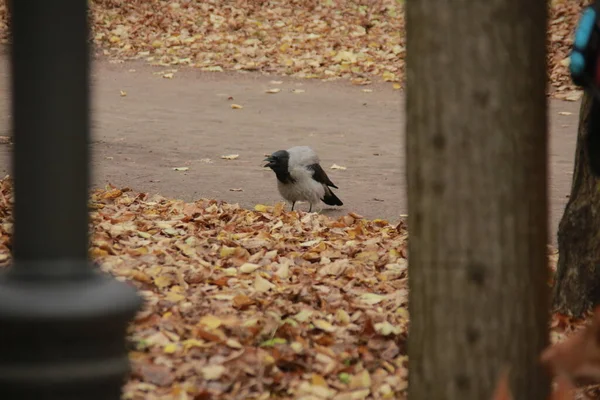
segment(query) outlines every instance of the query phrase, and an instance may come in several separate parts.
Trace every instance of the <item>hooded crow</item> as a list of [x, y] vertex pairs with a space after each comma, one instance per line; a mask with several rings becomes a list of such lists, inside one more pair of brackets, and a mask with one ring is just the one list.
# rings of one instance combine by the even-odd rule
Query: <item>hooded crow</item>
[[309, 213], [312, 211], [312, 207], [322, 201], [327, 205], [338, 206], [343, 205], [342, 201], [332, 192], [331, 188], [338, 188], [329, 178], [320, 165], [318, 156], [309, 146], [297, 146], [289, 149], [276, 151], [264, 160], [269, 163], [263, 167], [268, 167], [274, 171], [276, 175], [279, 192], [284, 199], [292, 203], [292, 212], [297, 201], [306, 201], [310, 203]]

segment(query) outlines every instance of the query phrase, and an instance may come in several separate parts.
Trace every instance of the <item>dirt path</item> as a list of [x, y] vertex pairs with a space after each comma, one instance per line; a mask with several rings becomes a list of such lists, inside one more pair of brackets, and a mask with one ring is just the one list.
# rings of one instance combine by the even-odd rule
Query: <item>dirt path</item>
[[[404, 101], [403, 96], [388, 85], [371, 85], [372, 93], [363, 92], [364, 87], [353, 86], [346, 82], [323, 82], [245, 74], [204, 73], [194, 70], [177, 71], [172, 79], [164, 79], [159, 73], [167, 68], [154, 68], [138, 63], [116, 64], [100, 61], [94, 67], [93, 163], [94, 185], [112, 184], [188, 200], [204, 197], [216, 198], [250, 207], [258, 203], [271, 204], [279, 200], [274, 175], [260, 166], [265, 153], [297, 145], [311, 145], [318, 153], [329, 176], [340, 188], [337, 192], [345, 204], [340, 210], [324, 210], [331, 216], [353, 211], [370, 218], [383, 218], [396, 221], [399, 215], [406, 212], [404, 152]], [[576, 135], [578, 103], [552, 101], [550, 107], [551, 129], [550, 153], [551, 173], [550, 193], [552, 241], [569, 192]], [[4, 111], [0, 120], [0, 136], [8, 132], [8, 69], [4, 59], [0, 66], [0, 108]], [[9, 165], [9, 145], [0, 145], [0, 174], [7, 174]], [[239, 154], [239, 158], [231, 161], [220, 159], [224, 154]], [[329, 170], [333, 163], [346, 166], [347, 170]], [[265, 89], [281, 87], [278, 94], [266, 94]], [[229, 103], [241, 104], [244, 109], [232, 110]], [[189, 167], [188, 171], [176, 172], [173, 167]], [[278, 85], [269, 84], [274, 79], [284, 82]], [[558, 115], [561, 110], [573, 115]], [[128, 94], [123, 98], [119, 91], [124, 91]], [[300, 94], [291, 89], [305, 90]]]

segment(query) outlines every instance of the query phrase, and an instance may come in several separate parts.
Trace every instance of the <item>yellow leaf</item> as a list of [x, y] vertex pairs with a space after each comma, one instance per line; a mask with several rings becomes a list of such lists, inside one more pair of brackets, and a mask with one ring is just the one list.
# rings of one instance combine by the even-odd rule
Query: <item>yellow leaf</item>
[[366, 370], [364, 370], [359, 373], [353, 376], [350, 381], [349, 386], [350, 389], [357, 389], [370, 388], [371, 384], [371, 378], [369, 372]]
[[384, 71], [382, 75], [383, 80], [386, 81], [395, 81], [396, 79], [396, 77], [394, 73], [388, 71]]
[[393, 85], [393, 89], [396, 90], [400, 90], [401, 88], [401, 84], [399, 83], [394, 83]]
[[331, 333], [332, 332], [336, 331], [336, 327], [324, 320], [315, 320], [314, 322], [313, 320], [313, 325], [317, 328], [323, 331]]
[[189, 169], [189, 167], [174, 167], [173, 170], [176, 171], [188, 171]]
[[344, 310], [340, 308], [336, 312], [336, 319], [340, 324], [345, 325], [349, 324], [350, 322], [350, 317], [348, 313]]
[[163, 349], [164, 353], [171, 354], [175, 353], [177, 350], [177, 345], [173, 343], [165, 345]]
[[409, 314], [407, 309], [403, 307], [397, 309], [396, 313], [400, 318], [400, 319], [404, 321], [408, 321], [409, 319]]
[[326, 381], [325, 381], [324, 377], [318, 374], [314, 374], [314, 372], [312, 375], [311, 384], [317, 386], [323, 386], [327, 387], [328, 386]]
[[127, 92], [122, 90], [120, 90], [120, 95], [121, 97], [125, 97], [127, 94]]
[[231, 154], [229, 155], [223, 155], [222, 154], [221, 159], [230, 160], [234, 160], [238, 158], [239, 158], [239, 154]]
[[233, 109], [241, 109], [244, 107], [241, 105], [236, 104], [232, 104], [229, 106]]
[[166, 73], [162, 75], [164, 77], [162, 78], [168, 79], [172, 79], [174, 76], [174, 74], [172, 73]]
[[236, 248], [232, 247], [224, 246], [222, 246], [219, 253], [221, 258], [225, 258], [228, 257], [232, 255], [236, 252]]
[[253, 272], [261, 267], [260, 265], [251, 263], [245, 263], [239, 267], [240, 272], [248, 274]]
[[175, 283], [170, 275], [162, 275], [155, 278], [154, 279], [154, 284], [159, 288], [164, 288], [172, 285]]
[[223, 321], [219, 318], [215, 316], [211, 315], [206, 315], [202, 317], [201, 317], [199, 321], [200, 324], [205, 326], [211, 329], [215, 329], [221, 326]]
[[257, 275], [254, 284], [254, 289], [258, 292], [263, 293], [268, 291], [274, 288], [275, 286], [274, 284], [263, 278], [259, 275]]
[[183, 342], [185, 352], [191, 348], [196, 347], [204, 347], [204, 342], [194, 339], [188, 339]]
[[395, 326], [386, 321], [383, 322], [374, 324], [374, 330], [384, 336], [387, 336], [393, 333], [394, 334], [398, 334], [401, 332], [401, 328]]
[[270, 211], [271, 207], [261, 204], [257, 204], [256, 206], [255, 204], [254, 210], [260, 212], [266, 212]]
[[173, 291], [169, 291], [166, 295], [165, 298], [166, 300], [174, 303], [182, 301], [184, 298], [185, 300], [185, 296], [180, 294]]
[[275, 94], [280, 92], [282, 90], [279, 88], [274, 88], [266, 90], [266, 93], [271, 94]]

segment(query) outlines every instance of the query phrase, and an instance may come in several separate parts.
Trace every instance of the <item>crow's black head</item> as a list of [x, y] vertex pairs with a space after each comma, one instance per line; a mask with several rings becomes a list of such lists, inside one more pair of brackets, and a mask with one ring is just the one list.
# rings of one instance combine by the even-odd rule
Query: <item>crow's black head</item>
[[269, 162], [263, 167], [268, 167], [275, 171], [280, 170], [287, 172], [288, 171], [289, 153], [285, 150], [280, 150], [273, 153], [263, 161]]
[[289, 166], [288, 164], [290, 155], [288, 151], [284, 150], [280, 150], [273, 153], [263, 161], [269, 162], [263, 167], [268, 167], [274, 171], [277, 177], [277, 179], [283, 183], [291, 183], [294, 181], [289, 172]]

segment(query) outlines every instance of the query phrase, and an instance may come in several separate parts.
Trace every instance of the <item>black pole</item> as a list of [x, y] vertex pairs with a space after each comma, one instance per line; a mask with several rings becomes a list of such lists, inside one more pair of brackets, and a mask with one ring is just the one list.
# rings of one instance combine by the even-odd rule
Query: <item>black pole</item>
[[12, 89], [13, 171], [15, 190], [13, 266], [0, 276], [0, 399], [118, 399], [129, 366], [125, 344], [125, 328], [140, 305], [140, 300], [132, 288], [99, 273], [93, 269], [88, 259], [89, 120], [89, 64], [87, 0], [29, 0], [11, 2], [12, 51], [11, 56]]

